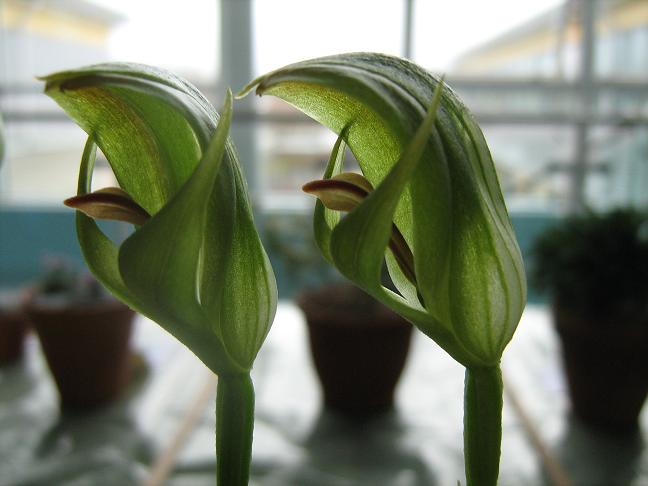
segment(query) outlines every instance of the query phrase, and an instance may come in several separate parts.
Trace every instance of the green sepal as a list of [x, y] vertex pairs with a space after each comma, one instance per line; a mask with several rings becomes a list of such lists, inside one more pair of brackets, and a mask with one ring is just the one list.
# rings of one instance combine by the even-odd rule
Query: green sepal
[[421, 157], [435, 119], [441, 90], [439, 85], [431, 106], [424, 120], [406, 150], [377, 188], [354, 210], [336, 226], [331, 238], [331, 252], [335, 265], [346, 277], [367, 289], [381, 285], [381, 273], [384, 255], [392, 232], [392, 223], [398, 202]]
[[[81, 212], [77, 210], [76, 221], [77, 235], [81, 250], [87, 265], [90, 270], [114, 296], [121, 300], [134, 309], [138, 310], [142, 307], [125, 285], [119, 272], [118, 259], [118, 248], [99, 228], [95, 221]], [[81, 161], [79, 172], [77, 195], [82, 195], [90, 192], [92, 175], [96, 158], [96, 146], [91, 135], [89, 136], [85, 145]]]
[[201, 261], [200, 301], [205, 313], [218, 329], [224, 346], [231, 357], [244, 369], [250, 369], [255, 358], [270, 329], [276, 311], [277, 293], [275, 277], [269, 260], [255, 227], [250, 204], [247, 198], [246, 186], [238, 165], [229, 162], [238, 158], [234, 151], [224, 162], [209, 207], [209, 216], [205, 229], [205, 245]]
[[220, 329], [214, 327], [200, 305], [198, 288], [200, 271], [199, 266], [210, 196], [223, 159], [226, 138], [229, 132], [232, 112], [232, 98], [228, 93], [222, 115], [213, 137], [202, 159], [190, 178], [170, 201], [144, 225], [121, 245], [119, 255], [119, 269], [126, 286], [142, 303], [148, 314], [191, 349], [211, 368], [218, 373], [224, 372], [230, 364], [225, 358], [220, 339]]
[[395, 211], [401, 195], [415, 170], [425, 147], [436, 116], [442, 88], [439, 84], [431, 105], [421, 125], [400, 159], [393, 167], [377, 188], [355, 209], [348, 214], [333, 230], [331, 238], [331, 254], [335, 265], [343, 274], [377, 299], [414, 323], [422, 331], [431, 337], [452, 356], [462, 363], [479, 362], [477, 358], [470, 355], [454, 338], [451, 330], [446, 328], [430, 314], [426, 313], [416, 297], [411, 294], [410, 299], [400, 297], [382, 286], [381, 274], [384, 257], [392, 230], [392, 223]]
[[[315, 204], [313, 219], [314, 238], [324, 257], [329, 263], [334, 263], [330, 252], [330, 241], [332, 232], [334, 228], [340, 221], [340, 212], [328, 209], [324, 205], [318, 198]], [[346, 147], [347, 146], [344, 138], [346, 134], [346, 130], [342, 130], [336, 141], [333, 148], [324, 174], [323, 179], [329, 179], [342, 172]]]

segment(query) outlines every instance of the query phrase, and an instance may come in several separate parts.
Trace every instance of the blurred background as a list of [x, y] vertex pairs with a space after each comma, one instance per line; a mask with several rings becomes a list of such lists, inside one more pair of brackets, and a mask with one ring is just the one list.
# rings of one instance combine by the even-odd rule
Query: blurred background
[[[81, 262], [74, 230], [74, 214], [60, 202], [76, 192], [77, 169], [86, 135], [42, 92], [43, 84], [35, 77], [59, 70], [106, 61], [130, 61], [156, 65], [174, 71], [196, 85], [219, 108], [227, 86], [236, 91], [257, 75], [302, 59], [348, 51], [378, 51], [409, 58], [434, 73], [443, 74], [480, 122], [491, 150], [520, 245], [529, 266], [531, 248], [538, 235], [555, 222], [588, 208], [604, 211], [617, 207], [647, 208], [648, 195], [648, 0], [491, 0], [487, 2], [416, 0], [329, 0], [325, 2], [290, 0], [186, 0], [182, 2], [145, 0], [0, 0], [0, 112], [4, 121], [6, 156], [0, 170], [0, 288], [23, 287], [41, 275], [44, 259], [57, 255]], [[277, 273], [281, 299], [291, 299], [302, 290], [332, 277], [316, 251], [309, 229], [313, 201], [299, 191], [303, 183], [321, 176], [336, 136], [276, 99], [250, 96], [236, 105], [232, 134], [240, 152], [263, 237]], [[558, 363], [538, 361], [534, 374], [519, 379], [522, 388], [539, 378], [549, 391], [541, 401], [563, 390], [552, 373]], [[648, 484], [646, 455], [642, 447], [631, 449], [630, 478], [616, 484]], [[529, 291], [535, 319], [547, 321], [546, 299], [533, 288]], [[533, 484], [552, 483], [534, 467], [520, 466], [521, 476], [509, 475]], [[547, 438], [568, 450], [578, 431], [565, 435], [563, 421]], [[100, 160], [94, 178], [96, 187], [113, 185], [113, 176], [105, 160]], [[541, 344], [555, 349], [550, 332], [539, 331]], [[116, 225], [111, 231], [123, 237], [129, 229]], [[431, 481], [405, 482], [397, 484], [435, 484]], [[614, 484], [605, 480], [575, 484]]]
[[[445, 75], [480, 121], [492, 152], [506, 199], [525, 251], [534, 234], [548, 220], [580, 208], [646, 204], [648, 172], [646, 114], [648, 59], [648, 8], [643, 1], [571, 1], [549, 0], [474, 2], [440, 2], [421, 0], [393, 0], [376, 7], [371, 0], [311, 2], [292, 0], [223, 1], [189, 0], [180, 7], [173, 2], [86, 0], [22, 1], [2, 0], [0, 13], [0, 106], [6, 124], [7, 154], [0, 178], [1, 229], [12, 228], [13, 246], [3, 232], [0, 282], [19, 282], [35, 275], [41, 240], [16, 235], [42, 223], [39, 214], [55, 212], [52, 222], [66, 213], [59, 202], [74, 193], [76, 168], [85, 135], [44, 95], [36, 76], [91, 63], [115, 60], [148, 63], [171, 69], [195, 84], [218, 108], [227, 85], [237, 90], [254, 76], [301, 59], [345, 51], [378, 51], [408, 57], [431, 71]], [[302, 183], [320, 176], [335, 136], [275, 99], [250, 99], [238, 105], [233, 134], [241, 153], [258, 212], [264, 215], [272, 232], [284, 214], [308, 214], [313, 203], [298, 190]], [[112, 174], [104, 164], [95, 176], [98, 185], [108, 185]], [[280, 274], [280, 283], [290, 291], [288, 281]]]

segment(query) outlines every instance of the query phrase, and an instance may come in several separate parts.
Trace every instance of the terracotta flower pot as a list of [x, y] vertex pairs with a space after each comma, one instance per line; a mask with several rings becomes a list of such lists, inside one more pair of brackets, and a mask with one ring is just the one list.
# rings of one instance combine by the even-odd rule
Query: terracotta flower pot
[[26, 317], [22, 312], [15, 310], [4, 312], [0, 309], [0, 366], [9, 365], [15, 363], [20, 360], [23, 354], [23, 347], [25, 338], [28, 328], [28, 321]]
[[306, 316], [312, 358], [322, 387], [325, 407], [330, 410], [356, 416], [371, 416], [393, 409], [395, 387], [403, 370], [410, 345], [412, 325], [352, 285], [338, 284], [303, 293], [297, 301]]
[[606, 322], [591, 322], [570, 313], [554, 305], [554, 316], [556, 327], [562, 343], [563, 359], [573, 410], [576, 416], [589, 425], [613, 433], [629, 433], [637, 430], [639, 414], [645, 401], [648, 390], [648, 323]]
[[129, 380], [131, 372], [131, 357], [129, 345], [134, 314], [126, 305], [114, 300], [105, 300], [97, 303], [62, 307], [42, 305], [35, 298], [26, 307], [26, 311], [37, 333], [44, 353], [60, 394], [62, 410], [88, 410], [107, 405], [119, 397]]

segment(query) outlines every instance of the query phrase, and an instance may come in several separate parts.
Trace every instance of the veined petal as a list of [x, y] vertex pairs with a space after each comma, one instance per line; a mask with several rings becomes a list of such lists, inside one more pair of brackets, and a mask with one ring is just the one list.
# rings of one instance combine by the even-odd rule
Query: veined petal
[[198, 162], [218, 119], [215, 110], [206, 108], [209, 104], [201, 103], [191, 89], [177, 77], [157, 69], [142, 65], [122, 63], [96, 65], [81, 69], [56, 73], [46, 77], [46, 93], [65, 109], [93, 139], [106, 156], [121, 187], [150, 214], [157, 212], [180, 188], [189, 177]]

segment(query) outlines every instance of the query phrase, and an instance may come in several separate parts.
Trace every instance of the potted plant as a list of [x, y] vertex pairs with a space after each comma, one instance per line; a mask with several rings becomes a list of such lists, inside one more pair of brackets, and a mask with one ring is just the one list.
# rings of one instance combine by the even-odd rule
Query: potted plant
[[86, 411], [105, 406], [118, 398], [129, 381], [131, 370], [131, 355], [129, 346], [134, 314], [132, 310], [106, 292], [92, 276], [84, 273], [71, 264], [62, 260], [51, 261], [44, 278], [30, 290], [24, 309], [34, 327], [60, 395], [61, 408], [65, 411]]
[[405, 365], [410, 345], [412, 330], [411, 324], [360, 289], [344, 280], [335, 269], [326, 263], [312, 240], [309, 224], [302, 215], [273, 215], [265, 219], [265, 229], [268, 246], [296, 291], [296, 302], [305, 317], [311, 358], [322, 390], [323, 403], [326, 410], [358, 419], [368, 419], [393, 409], [395, 389]]
[[533, 283], [550, 296], [555, 326], [561, 340], [563, 360], [572, 407], [575, 415], [591, 426], [612, 432], [636, 431], [638, 424], [638, 417], [648, 391], [648, 266], [647, 218], [644, 213], [631, 209], [618, 209], [606, 213], [598, 214], [591, 212], [567, 218], [540, 236], [534, 246]]
[[297, 303], [305, 316], [308, 330], [310, 350], [317, 374], [322, 387], [324, 404], [328, 410], [362, 419], [370, 418], [393, 409], [395, 388], [405, 365], [410, 346], [412, 325], [356, 286], [348, 283], [332, 283], [327, 285], [300, 293]]
[[[466, 368], [464, 403], [464, 454], [467, 485], [489, 486], [497, 484], [501, 444], [502, 385], [500, 359], [517, 326], [526, 301], [526, 281], [521, 254], [506, 209], [490, 152], [479, 126], [455, 93], [437, 78], [407, 60], [374, 53], [351, 53], [298, 62], [257, 78], [242, 90], [241, 96], [255, 89], [258, 95], [276, 95], [339, 134], [323, 179], [306, 184], [303, 189], [318, 197], [314, 218], [316, 240], [324, 257], [351, 281], [419, 328]], [[362, 174], [342, 172], [342, 157], [347, 144], [358, 161]], [[385, 260], [397, 293], [383, 286], [381, 276]]]

